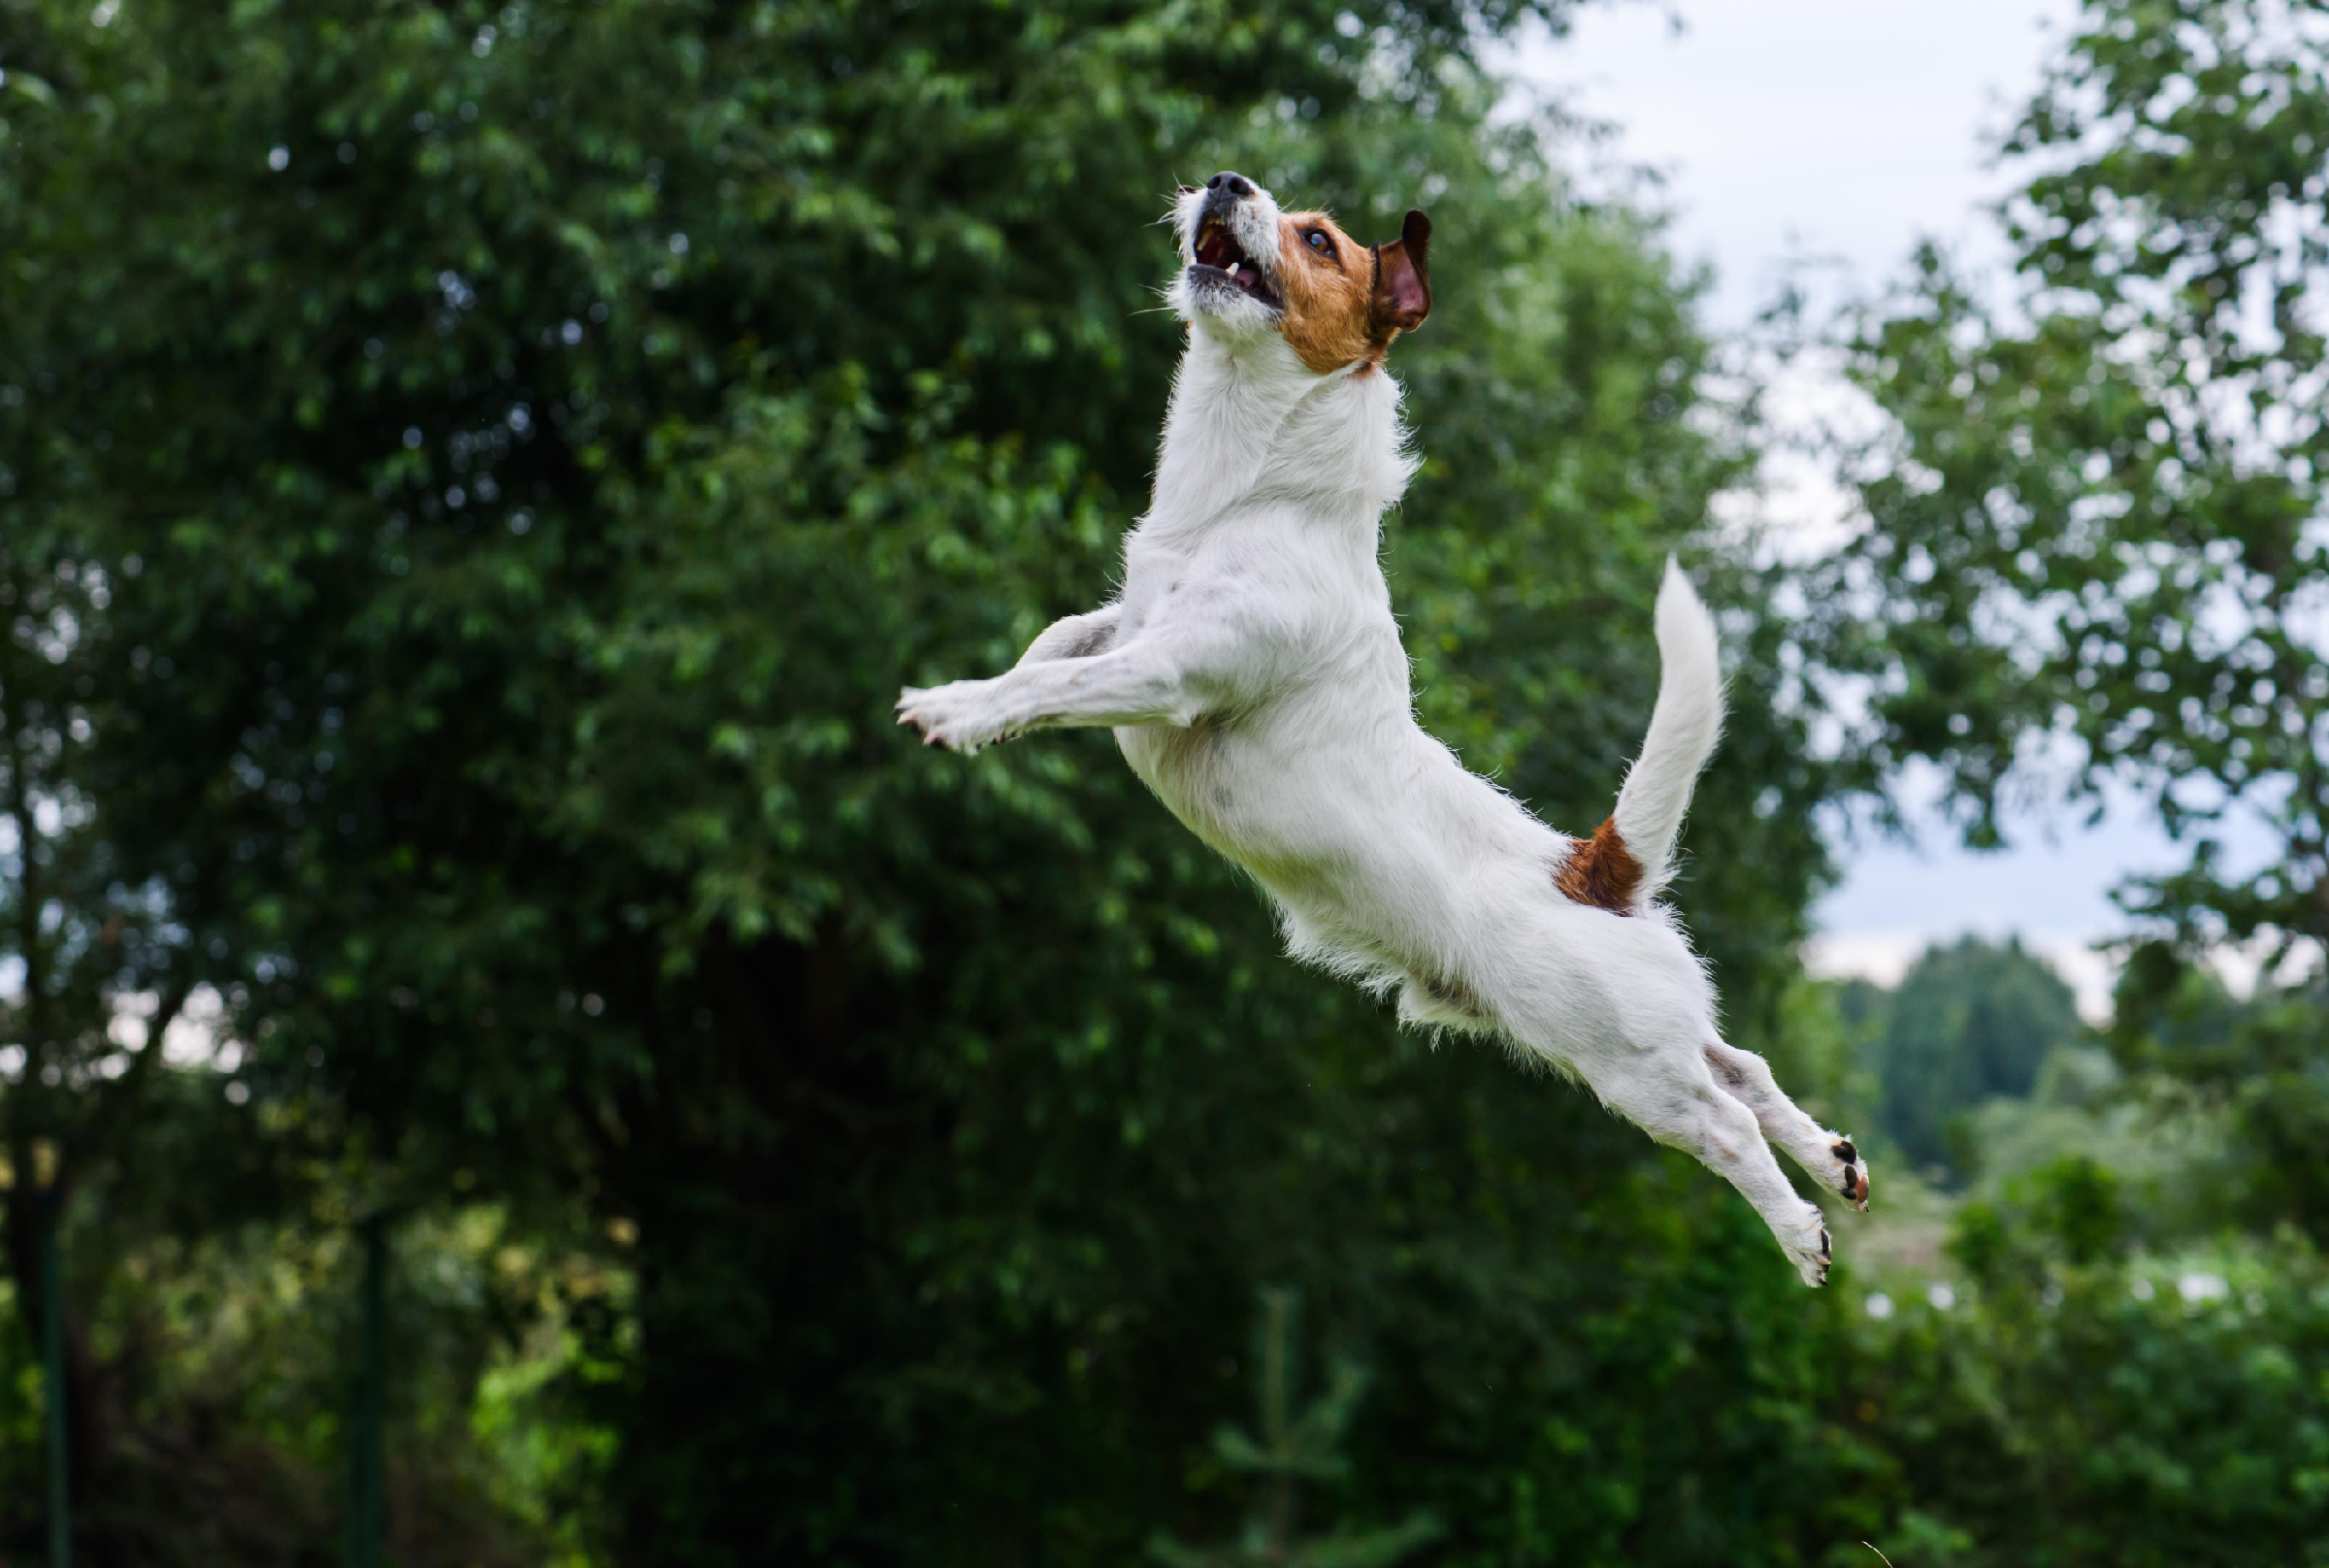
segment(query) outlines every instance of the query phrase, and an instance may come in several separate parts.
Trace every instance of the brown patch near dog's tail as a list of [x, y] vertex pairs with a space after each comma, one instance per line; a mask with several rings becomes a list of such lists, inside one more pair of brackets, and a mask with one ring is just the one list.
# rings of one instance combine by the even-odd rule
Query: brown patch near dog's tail
[[1557, 890], [1573, 901], [1626, 916], [1633, 913], [1633, 900], [1643, 879], [1644, 868], [1627, 848], [1612, 816], [1599, 825], [1591, 839], [1575, 844], [1555, 876]]

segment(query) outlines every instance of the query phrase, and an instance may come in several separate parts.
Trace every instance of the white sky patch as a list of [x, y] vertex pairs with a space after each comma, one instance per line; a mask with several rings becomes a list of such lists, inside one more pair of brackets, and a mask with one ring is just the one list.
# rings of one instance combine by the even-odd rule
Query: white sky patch
[[206, 984], [193, 990], [181, 1011], [165, 1031], [162, 1043], [164, 1063], [180, 1068], [210, 1067], [229, 1073], [240, 1064], [241, 1047], [227, 1031], [227, 1008], [222, 995]]
[[2223, 943], [2210, 951], [2207, 962], [2233, 994], [2244, 997], [2252, 994], [2259, 983], [2268, 980], [2280, 985], [2292, 985], [2319, 972], [2323, 956], [2318, 944], [2300, 938], [2280, 959], [2277, 967], [2271, 967], [2281, 947], [2280, 933], [2268, 929], [2245, 943]]
[[1668, 4], [1593, 7], [1579, 13], [1565, 40], [1525, 39], [1499, 63], [1526, 91], [1551, 96], [1573, 113], [1619, 128], [1606, 162], [1650, 166], [1661, 175], [1680, 258], [1713, 265], [1712, 322], [1722, 331], [1744, 329], [1808, 260], [1842, 292], [1864, 292], [1900, 272], [1919, 239], [1935, 236], [1974, 260], [2002, 258], [2002, 246], [1979, 210], [2011, 192], [2012, 174], [1988, 166], [1987, 149], [2040, 83], [2043, 66], [2077, 12], [2073, 0], [1959, 0], [1943, 16], [1927, 8], [1854, 0], [1764, 0], [1755, 5], [1668, 0]]
[[1784, 362], [1767, 353], [1750, 354], [1752, 373], [1763, 383], [1763, 414], [1778, 438], [1765, 451], [1753, 490], [1721, 494], [1710, 504], [1716, 522], [1735, 535], [1754, 534], [1767, 555], [1789, 563], [1808, 563], [1832, 553], [1857, 533], [1863, 519], [1855, 495], [1840, 481], [1831, 464], [1817, 448], [1825, 437], [1855, 446], [1876, 442], [1887, 434], [1892, 423], [1874, 401], [1842, 375], [1840, 357], [1832, 349], [1806, 350]]
[[[206, 1068], [230, 1073], [240, 1065], [244, 1049], [229, 1031], [225, 998], [208, 984], [194, 988], [180, 1011], [166, 1028], [162, 1044], [164, 1064], [180, 1069]], [[134, 1053], [146, 1047], [161, 1001], [158, 993], [137, 991], [114, 997], [115, 1012], [106, 1029], [107, 1038], [123, 1053]], [[0, 957], [0, 996], [17, 1002], [22, 996], [23, 967], [19, 959]], [[20, 1047], [14, 1067], [0, 1062], [0, 1076], [19, 1076], [22, 1067]], [[126, 1056], [107, 1060], [120, 1064], [111, 1069], [100, 1067], [105, 1076], [115, 1076], [126, 1066]]]

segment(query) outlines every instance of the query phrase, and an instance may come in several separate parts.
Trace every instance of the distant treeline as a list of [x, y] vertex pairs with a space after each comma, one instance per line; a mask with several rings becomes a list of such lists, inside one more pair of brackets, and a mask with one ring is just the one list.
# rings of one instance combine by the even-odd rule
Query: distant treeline
[[1963, 1114], [1989, 1099], [2027, 1097], [2055, 1050], [2076, 1045], [2088, 1034], [2078, 1014], [2075, 994], [2052, 967], [2010, 938], [2003, 946], [1968, 935], [1952, 945], [1929, 948], [1891, 989], [1857, 979], [1842, 987], [1837, 1005], [1854, 1040], [1855, 1058], [1873, 1080], [1872, 1101], [1879, 1131], [1899, 1158], [1919, 1171], [1961, 1172], [1967, 1163]]

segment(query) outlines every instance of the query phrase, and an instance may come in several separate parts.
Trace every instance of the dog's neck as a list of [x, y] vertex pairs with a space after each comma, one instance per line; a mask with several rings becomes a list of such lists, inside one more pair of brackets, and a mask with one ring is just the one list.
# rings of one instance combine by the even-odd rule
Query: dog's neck
[[1193, 330], [1175, 380], [1149, 516], [1151, 526], [1200, 531], [1233, 510], [1259, 503], [1288, 502], [1320, 518], [1343, 518], [1371, 529], [1402, 493], [1413, 469], [1398, 415], [1399, 388], [1378, 364], [1319, 376], [1307, 370], [1275, 333], [1229, 343], [1201, 327]]

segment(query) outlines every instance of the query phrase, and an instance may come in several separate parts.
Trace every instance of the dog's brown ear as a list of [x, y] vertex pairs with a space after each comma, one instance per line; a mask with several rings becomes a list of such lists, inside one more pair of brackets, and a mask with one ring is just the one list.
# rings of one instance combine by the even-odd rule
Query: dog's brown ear
[[1377, 246], [1373, 306], [1373, 318], [1379, 333], [1415, 330], [1427, 316], [1431, 303], [1427, 265], [1430, 224], [1426, 212], [1412, 209], [1404, 217], [1400, 241]]

